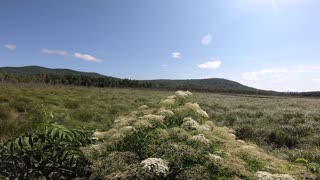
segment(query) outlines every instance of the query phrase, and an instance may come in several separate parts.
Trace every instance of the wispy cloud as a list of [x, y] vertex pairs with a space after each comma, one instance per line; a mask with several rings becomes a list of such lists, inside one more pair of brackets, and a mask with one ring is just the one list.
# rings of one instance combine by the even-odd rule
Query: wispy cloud
[[279, 11], [279, 6], [278, 8], [277, 0], [272, 0], [272, 6], [274, 11], [277, 12]]
[[[87, 54], [77, 52], [73, 54], [72, 57], [85, 61], [90, 62], [102, 62], [102, 60], [95, 57], [93, 55]], [[41, 53], [47, 54], [50, 55], [55, 55], [68, 56], [69, 54], [69, 53], [63, 50], [55, 50], [44, 48], [42, 50], [41, 48]]]
[[166, 64], [162, 64], [161, 67], [167, 67], [169, 65]]
[[320, 72], [320, 66], [302, 65], [297, 65], [299, 66], [289, 67], [275, 68], [263, 69], [258, 71], [246, 72], [242, 73], [242, 75], [243, 79], [253, 81], [255, 81], [267, 78], [275, 80], [284, 80], [287, 74], [300, 73], [316, 73]]
[[268, 68], [255, 71], [252, 71], [241, 73], [241, 79], [237, 79], [244, 84], [255, 87], [263, 87], [270, 90], [287, 91], [320, 91], [320, 65], [297, 65], [295, 66], [282, 67], [274, 68]]
[[212, 36], [208, 34], [208, 35], [203, 36], [201, 40], [201, 44], [205, 46], [209, 45], [210, 44], [212, 40]]
[[215, 61], [211, 61], [198, 65], [198, 68], [209, 69], [216, 69], [220, 67], [222, 63], [222, 61], [218, 60], [213, 60]]
[[179, 52], [173, 52], [171, 55], [172, 58], [175, 59], [180, 59], [181, 57], [181, 53]]
[[5, 44], [4, 47], [10, 50], [15, 50], [16, 49], [16, 45], [12, 44]]
[[75, 54], [74, 52], [74, 57], [81, 60], [91, 62], [102, 62], [102, 60], [97, 58], [93, 56], [88, 54], [84, 54], [76, 52]]
[[63, 56], [67, 55], [67, 52], [62, 50], [52, 50], [44, 48], [40, 50], [42, 51], [41, 52], [45, 54], [54, 55], [59, 55]]

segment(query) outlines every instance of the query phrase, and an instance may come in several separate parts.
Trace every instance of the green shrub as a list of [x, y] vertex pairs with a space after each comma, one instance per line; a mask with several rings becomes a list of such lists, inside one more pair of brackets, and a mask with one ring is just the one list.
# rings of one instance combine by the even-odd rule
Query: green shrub
[[298, 144], [299, 142], [299, 137], [297, 136], [290, 136], [292, 135], [285, 133], [287, 132], [280, 131], [271, 132], [271, 133], [269, 137], [269, 142], [276, 148], [280, 148], [285, 146], [286, 147], [291, 148]]
[[19, 125], [16, 121], [12, 120], [7, 120], [9, 119], [4, 120], [0, 119], [0, 143], [10, 138], [14, 135], [17, 134], [17, 133], [21, 127], [21, 125]]
[[31, 109], [34, 103], [34, 101], [32, 99], [24, 97], [20, 97], [9, 103], [10, 107], [14, 108], [17, 112], [26, 112]]
[[26, 120], [30, 122], [32, 124], [32, 128], [36, 130], [43, 130], [49, 121], [50, 122], [53, 118], [53, 114], [45, 106], [41, 105], [36, 105], [31, 108], [33, 109], [29, 108], [31, 109], [26, 113]]
[[320, 176], [320, 163], [315, 163], [311, 162], [313, 163], [308, 163], [307, 166], [311, 171], [318, 175], [319, 178]]
[[45, 177], [47, 179], [68, 179], [78, 177], [90, 176], [89, 163], [79, 149], [80, 146], [86, 145], [92, 143], [93, 141], [89, 139], [90, 134], [77, 130], [68, 129], [62, 126], [54, 125], [48, 125], [45, 132], [38, 132], [24, 135], [10, 141], [9, 141], [0, 147], [0, 175], [13, 179], [36, 179]]
[[254, 172], [260, 171], [265, 169], [265, 163], [263, 161], [259, 160], [255, 157], [251, 156], [249, 153], [243, 152], [241, 153], [240, 154], [240, 158], [244, 160], [247, 164], [249, 169]]

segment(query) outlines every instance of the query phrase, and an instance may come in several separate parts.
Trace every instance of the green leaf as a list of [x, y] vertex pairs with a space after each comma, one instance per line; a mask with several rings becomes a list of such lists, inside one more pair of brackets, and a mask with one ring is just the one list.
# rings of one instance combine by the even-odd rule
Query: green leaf
[[53, 128], [50, 133], [50, 137], [53, 138], [55, 137], [58, 131], [58, 129], [57, 128]]

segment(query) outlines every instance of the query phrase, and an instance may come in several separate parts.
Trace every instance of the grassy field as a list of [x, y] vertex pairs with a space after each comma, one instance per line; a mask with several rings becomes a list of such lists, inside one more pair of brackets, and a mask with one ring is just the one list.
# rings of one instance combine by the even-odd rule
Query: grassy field
[[302, 158], [308, 161], [308, 166], [318, 172], [320, 171], [320, 111], [320, 98], [299, 98], [287, 97], [265, 96], [220, 95], [216, 94], [197, 94], [196, 99], [208, 113], [217, 125], [230, 127], [236, 131], [237, 138], [253, 142], [268, 151], [282, 158], [293, 162]]
[[73, 127], [91, 129], [109, 129], [114, 119], [120, 115], [125, 115], [140, 106], [145, 104], [149, 106], [154, 106], [163, 98], [171, 92], [154, 91], [148, 90], [122, 89], [81, 88], [79, 87], [53, 86], [30, 86], [26, 85], [21, 87], [9, 85], [10, 86], [1, 86], [0, 91], [0, 117], [1, 121], [0, 130], [0, 140], [2, 141], [19, 133], [31, 130], [36, 126], [38, 122], [45, 118], [50, 118], [50, 120], [69, 127]]
[[[218, 126], [226, 126], [234, 130], [237, 138], [257, 144], [270, 154], [292, 162], [300, 162], [316, 174], [320, 172], [320, 99], [316, 98], [302, 98], [267, 96], [257, 96], [203, 93], [194, 93], [194, 101], [198, 103], [209, 115], [211, 120]], [[67, 127], [106, 131], [110, 129], [113, 124], [114, 120], [121, 116], [129, 115], [133, 111], [137, 110], [141, 105], [146, 105], [150, 108], [160, 108], [159, 102], [175, 92], [147, 90], [148, 89], [133, 89], [89, 88], [66, 86], [0, 85], [0, 141], [3, 142], [19, 134], [41, 128], [41, 121], [47, 120], [61, 124]], [[253, 165], [253, 168], [259, 167], [259, 163]], [[246, 159], [255, 163], [254, 160]]]

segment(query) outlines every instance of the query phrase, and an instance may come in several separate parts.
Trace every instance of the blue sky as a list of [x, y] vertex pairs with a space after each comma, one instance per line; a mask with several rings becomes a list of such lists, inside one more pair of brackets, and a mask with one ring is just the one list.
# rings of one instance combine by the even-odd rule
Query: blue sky
[[320, 1], [316, 0], [162, 0], [57, 0], [53, 1], [45, 0], [0, 0], [0, 66], [13, 66], [38, 65], [53, 68], [69, 68], [74, 70], [95, 72], [116, 77], [136, 79], [173, 79], [224, 78], [237, 81], [243, 84], [259, 88], [283, 91], [301, 91], [320, 90]]

